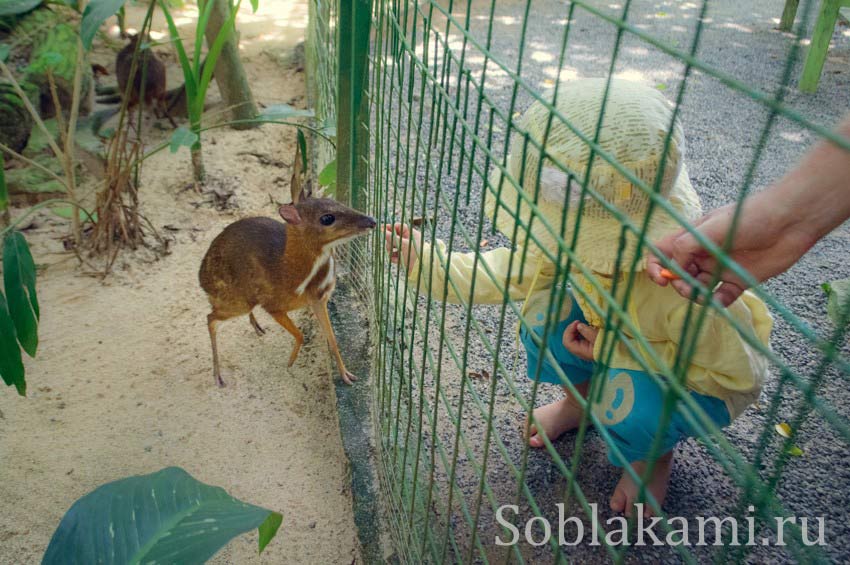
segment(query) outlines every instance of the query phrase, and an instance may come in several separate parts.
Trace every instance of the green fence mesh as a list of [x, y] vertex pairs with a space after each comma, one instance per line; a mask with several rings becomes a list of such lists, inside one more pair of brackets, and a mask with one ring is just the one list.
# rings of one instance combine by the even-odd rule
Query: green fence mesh
[[[782, 2], [453, 0], [311, 2], [309, 73], [321, 120], [337, 109], [339, 196], [387, 222], [415, 223], [427, 242], [444, 241], [419, 259], [432, 268], [462, 259], [479, 271], [471, 282], [452, 270], [439, 286], [419, 274], [409, 277], [389, 261], [382, 232], [353, 252], [348, 266], [368, 312], [373, 351], [371, 380], [379, 477], [395, 552], [402, 562], [731, 561], [848, 560], [850, 477], [844, 463], [850, 438], [850, 365], [846, 332], [826, 319], [821, 282], [850, 276], [847, 226], [826, 239], [789, 273], [753, 290], [776, 318], [769, 349], [747, 324], [720, 307], [687, 305], [675, 357], [663, 359], [643, 331], [632, 300], [643, 276], [626, 242], [650, 253], [655, 244], [645, 236], [653, 218], [664, 216], [693, 231], [690, 221], [659, 194], [664, 174], [642, 179], [600, 136], [608, 98], [618, 80], [637, 81], [662, 92], [685, 131], [684, 163], [706, 210], [735, 201], [778, 178], [813, 141], [824, 137], [850, 151], [850, 141], [830, 131], [850, 105], [846, 74], [847, 35], [840, 26], [834, 40], [839, 64], [828, 63], [817, 95], [801, 95], [794, 86], [819, 2], [802, 2], [792, 33], [777, 32]], [[607, 453], [643, 486], [654, 466], [634, 472], [597, 410], [585, 410], [578, 431], [533, 451], [523, 437], [533, 408], [561, 398], [560, 388], [526, 378], [527, 358], [517, 330], [543, 326], [540, 337], [530, 337], [570, 390], [577, 392], [548, 347], [569, 292], [591, 304], [604, 332], [585, 405], [598, 404], [618, 391], [606, 390], [612, 360], [623, 351], [659, 385], [663, 399], [655, 414], [663, 429], [684, 422], [697, 436], [678, 445], [670, 488], [663, 510], [642, 486], [639, 497], [666, 519], [654, 527], [662, 539], [689, 542], [636, 545], [605, 535], [619, 526], [607, 503], [621, 472], [607, 461]], [[690, 394], [685, 372], [703, 345], [705, 327], [726, 323], [770, 368], [760, 399], [723, 431]], [[618, 249], [609, 276], [601, 276], [577, 253], [585, 209], [603, 209], [618, 225]], [[602, 108], [588, 131], [567, 119], [559, 90], [586, 76], [603, 78]], [[594, 167], [609, 170], [646, 196], [646, 212], [635, 218], [611, 203], [591, 181]], [[560, 220], [543, 214], [539, 176], [545, 163], [567, 179], [568, 203]], [[552, 151], [549, 135], [567, 130], [584, 144], [587, 168], [576, 171]], [[523, 298], [512, 286], [545, 289], [548, 306], [543, 320], [529, 320]], [[584, 541], [574, 546], [559, 543], [558, 524], [573, 515], [583, 523]], [[507, 248], [510, 285], [485, 257], [497, 248]], [[671, 118], [662, 134], [664, 171], [677, 135]], [[514, 227], [501, 234], [490, 220], [488, 200]], [[542, 129], [533, 131], [524, 115], [535, 104], [545, 117]], [[707, 526], [707, 540], [700, 544], [700, 518], [735, 518]], [[818, 517], [825, 521], [824, 544], [813, 544]], [[711, 247], [722, 263], [746, 277], [721, 249]], [[501, 298], [475, 304], [485, 286]], [[513, 534], [506, 521], [519, 529], [520, 543], [502, 546]], [[661, 456], [659, 433], [647, 460]], [[576, 523], [568, 522], [567, 542], [576, 538]], [[788, 423], [789, 438], [776, 433], [779, 423]], [[547, 285], [536, 287], [544, 263]], [[531, 523], [532, 544], [525, 539], [525, 525]], [[553, 524], [546, 540], [542, 517]], [[714, 527], [723, 533], [715, 546]]]

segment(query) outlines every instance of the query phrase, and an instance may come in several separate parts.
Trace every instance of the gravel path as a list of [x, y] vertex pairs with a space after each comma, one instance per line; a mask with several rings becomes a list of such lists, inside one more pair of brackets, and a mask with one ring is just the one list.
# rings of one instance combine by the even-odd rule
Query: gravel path
[[[687, 139], [686, 164], [706, 210], [736, 200], [768, 114], [760, 105], [696, 70], [689, 79], [681, 115]], [[845, 464], [847, 445], [821, 418], [812, 416], [800, 432], [798, 442], [805, 456], [791, 459], [775, 493], [790, 515], [826, 518], [826, 555], [839, 562], [850, 559], [846, 541], [850, 535], [850, 471]], [[698, 56], [701, 60], [766, 93], [776, 92], [793, 36], [776, 30], [783, 3], [775, 1], [733, 2], [711, 1]], [[822, 337], [834, 330], [825, 317], [825, 299], [820, 283], [850, 276], [850, 230], [846, 224], [818, 244], [797, 266], [765, 286], [771, 294]], [[483, 180], [474, 173], [470, 200], [465, 200], [465, 187], [456, 195], [460, 142], [441, 152], [439, 142], [428, 154], [411, 134], [411, 159], [419, 155], [418, 165], [403, 162], [404, 150], [389, 149], [386, 154], [390, 171], [402, 170], [396, 185], [414, 187], [426, 196], [428, 210], [437, 209], [437, 236], [448, 238], [452, 209], [435, 203], [436, 177], [451, 203], [458, 202], [458, 221], [475, 235]], [[665, 510], [672, 516], [726, 516], [733, 512], [741, 493], [702, 446], [691, 439], [679, 446]], [[785, 102], [804, 116], [827, 127], [837, 122], [850, 106], [850, 32], [846, 26], [838, 26], [817, 95], [802, 95], [795, 87], [802, 65], [797, 61]], [[533, 1], [521, 74], [530, 86], [541, 90], [553, 85], [567, 9], [566, 2]], [[474, 509], [478, 487], [474, 468], [483, 459], [485, 427], [472, 394], [466, 394], [462, 429], [468, 443], [461, 442], [452, 519], [459, 549], [469, 545], [470, 534], [463, 518], [463, 504]], [[579, 8], [575, 13], [563, 78], [604, 76], [608, 70], [616, 29]], [[628, 18], [636, 27], [687, 52], [690, 47], [700, 6], [697, 2], [634, 2]], [[626, 33], [614, 73], [656, 86], [673, 100], [683, 75], [683, 64]], [[752, 187], [762, 188], [780, 177], [817, 138], [786, 119], [778, 119], [754, 174]], [[725, 433], [745, 458], [751, 461], [762, 427], [794, 418], [801, 394], [791, 385], [785, 386], [775, 422], [765, 420], [779, 376], [774, 370], [759, 407], [749, 409]], [[608, 519], [607, 502], [620, 473], [607, 462], [601, 437], [593, 431], [586, 440], [577, 479], [589, 502], [599, 503], [601, 519]], [[563, 501], [565, 482], [548, 454], [536, 452], [529, 455], [526, 485], [549, 520], [557, 524], [556, 502]], [[502, 379], [497, 385], [493, 423], [513, 464], [520, 465], [523, 444], [519, 431], [525, 412]], [[519, 1], [497, 3], [492, 51], [514, 69], [526, 3]], [[789, 324], [778, 317], [772, 340], [774, 350], [804, 379], [812, 378], [821, 358]], [[450, 460], [455, 433], [444, 404], [456, 409], [461, 399], [460, 374], [448, 350], [444, 350], [441, 388], [445, 394], [438, 417], [437, 434]], [[499, 503], [513, 503], [517, 496], [517, 483], [500, 452], [491, 445], [487, 481]], [[501, 342], [501, 361], [516, 369], [518, 392], [528, 400], [532, 386], [523, 376], [525, 360], [513, 337], [514, 318], [509, 314]], [[819, 395], [842, 415], [850, 417], [850, 393], [846, 388], [847, 376], [832, 370], [819, 388]], [[486, 90], [497, 106], [507, 111], [512, 98], [512, 80], [492, 65], [487, 68]], [[446, 317], [446, 341], [462, 355], [467, 314], [462, 307], [448, 306]], [[499, 532], [485, 498], [478, 531], [490, 559], [504, 554], [492, 541]], [[402, 134], [416, 131], [427, 140], [434, 101], [425, 87], [424, 104], [425, 124], [406, 126], [407, 113], [390, 118]], [[473, 1], [470, 33], [483, 44], [487, 34], [489, 2]], [[501, 308], [476, 305], [472, 315], [495, 343]], [[492, 369], [493, 360], [473, 331], [469, 346], [469, 370]], [[422, 390], [430, 406], [436, 399], [433, 370], [427, 372], [423, 383], [402, 381], [402, 388], [411, 387], [414, 413]], [[439, 545], [445, 523], [446, 475], [438, 457], [436, 476]], [[628, 560], [679, 561], [671, 549], [642, 547], [630, 550]], [[415, 447], [416, 419], [406, 435], [407, 413], [403, 402], [400, 420], [395, 420], [395, 404], [387, 419], [400, 429], [398, 443]], [[607, 561], [605, 550], [585, 543], [568, 551], [575, 562]], [[785, 561], [793, 558], [780, 547], [758, 547], [749, 555], [752, 562]], [[428, 346], [437, 357], [441, 304], [433, 304]], [[529, 562], [551, 562], [551, 548], [522, 545], [522, 553]], [[479, 79], [484, 57], [470, 45], [465, 60], [474, 77]], [[506, 124], [496, 122], [491, 148], [501, 155]], [[537, 405], [561, 397], [556, 387], [540, 386]], [[568, 460], [576, 438], [570, 434], [555, 444], [560, 454]], [[622, 11], [622, 4], [605, 1], [590, 3], [615, 17]], [[471, 386], [486, 405], [491, 390], [488, 382], [473, 381]], [[427, 468], [431, 436], [427, 429], [422, 447], [420, 474]], [[521, 112], [533, 102], [528, 93], [519, 90], [514, 111]], [[700, 561], [710, 559], [714, 548], [694, 547], [692, 551]], [[781, 446], [773, 437], [764, 460], [772, 462]], [[426, 175], [426, 162], [437, 168], [441, 154], [454, 162]], [[456, 31], [448, 37], [451, 48], [459, 53], [463, 39]], [[491, 234], [486, 226], [487, 250], [507, 240]], [[420, 331], [413, 351], [417, 366], [423, 357]], [[427, 303], [420, 299], [418, 316], [424, 322]], [[529, 516], [528, 502], [520, 496], [521, 514]], [[434, 14], [434, 27], [445, 30], [445, 21]], [[470, 95], [468, 115], [473, 116], [477, 101]], [[466, 4], [452, 12], [462, 22]], [[387, 322], [401, 330], [400, 319]], [[459, 238], [456, 250], [468, 250]], [[766, 477], [773, 464], [762, 466]], [[486, 132], [486, 111], [480, 131]], [[477, 163], [486, 166], [479, 150]], [[397, 113], [398, 102], [387, 103]]]

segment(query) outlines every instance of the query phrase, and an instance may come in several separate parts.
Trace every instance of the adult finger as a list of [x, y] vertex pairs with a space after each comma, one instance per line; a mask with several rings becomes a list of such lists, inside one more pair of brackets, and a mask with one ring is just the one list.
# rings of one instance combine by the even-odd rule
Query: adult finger
[[[647, 256], [647, 273], [651, 279], [657, 284], [661, 286], [666, 286], [669, 281], [665, 277], [661, 276], [661, 272], [664, 266], [661, 262], [661, 257], [654, 251]], [[661, 254], [668, 258], [672, 256], [673, 246], [673, 241], [683, 233], [683, 229], [678, 232], [670, 235], [656, 242], [655, 246]]]
[[714, 291], [714, 299], [721, 304], [724, 308], [729, 306], [731, 304], [744, 292], [744, 288], [734, 283], [728, 282], [724, 282]]

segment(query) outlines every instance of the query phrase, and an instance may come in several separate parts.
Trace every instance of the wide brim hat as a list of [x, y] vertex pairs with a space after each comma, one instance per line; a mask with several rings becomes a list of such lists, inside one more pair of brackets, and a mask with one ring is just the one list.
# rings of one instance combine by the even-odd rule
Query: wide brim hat
[[[614, 160], [651, 190], [662, 196], [681, 219], [692, 222], [702, 215], [699, 199], [690, 182], [684, 162], [684, 134], [678, 121], [671, 125], [674, 116], [671, 105], [658, 90], [635, 82], [615, 79], [611, 81], [601, 125], [599, 121], [607, 81], [603, 79], [583, 79], [562, 83], [557, 91], [556, 114], [538, 100], [518, 120], [503, 174], [501, 168], [496, 167], [486, 188], [486, 212], [499, 230], [513, 240], [517, 247], [527, 247], [532, 257], [556, 256], [560, 239], [585, 267], [599, 274], [612, 274], [619, 267], [620, 272], [632, 269], [638, 238], [634, 233], [623, 229], [625, 219], [644, 233], [647, 240], [656, 241], [681, 229], [681, 223], [658, 203], [654, 205], [648, 224], [644, 226], [651, 199], [648, 193], [609, 161]], [[645, 269], [645, 246], [635, 264], [635, 270]], [[592, 152], [594, 165], [587, 172]], [[588, 141], [597, 143], [594, 151]]]

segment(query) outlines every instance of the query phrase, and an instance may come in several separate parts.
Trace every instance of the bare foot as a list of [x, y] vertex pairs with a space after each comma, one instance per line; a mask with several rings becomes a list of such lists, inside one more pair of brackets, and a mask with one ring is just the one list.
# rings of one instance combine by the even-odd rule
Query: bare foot
[[[580, 405], [570, 394], [563, 399], [535, 409], [533, 413], [535, 419], [545, 432], [550, 441], [553, 441], [565, 433], [578, 427], [582, 419], [583, 411]], [[536, 448], [541, 448], [545, 446], [544, 440], [540, 435], [537, 425], [531, 425], [529, 435], [529, 446]]]
[[[661, 457], [657, 460], [646, 488], [658, 502], [659, 506], [663, 505], [669, 485], [669, 480], [672, 468], [673, 452], [671, 451]], [[610, 506], [613, 511], [623, 513], [629, 518], [632, 514], [632, 509], [638, 497], [639, 488], [625, 470], [620, 480], [616, 486], [610, 501]], [[638, 476], [643, 476], [648, 464], [642, 460], [630, 464]], [[644, 516], [648, 517], [653, 514], [652, 508], [644, 502]]]

